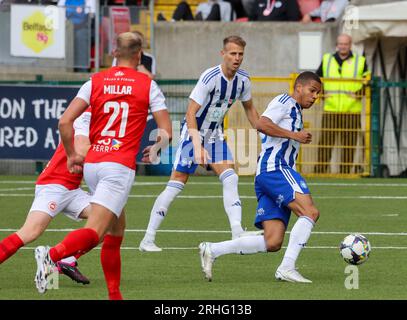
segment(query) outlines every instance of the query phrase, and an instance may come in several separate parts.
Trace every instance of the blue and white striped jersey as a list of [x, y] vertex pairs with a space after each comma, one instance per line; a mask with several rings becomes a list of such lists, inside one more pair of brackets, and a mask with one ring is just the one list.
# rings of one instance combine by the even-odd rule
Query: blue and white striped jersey
[[[292, 167], [295, 171], [295, 166], [298, 153], [300, 147], [300, 143], [291, 139], [273, 137], [260, 133], [260, 136], [262, 140], [262, 150], [258, 159], [256, 175], [262, 173], [276, 170], [280, 170], [284, 167]], [[270, 119], [281, 128], [295, 132], [301, 131], [303, 127], [302, 108], [293, 98], [286, 94], [282, 94], [274, 98], [269, 104], [262, 116], [266, 117]]]
[[[220, 64], [203, 72], [200, 77], [198, 82], [192, 91], [189, 97], [201, 106], [196, 115], [197, 124], [202, 138], [206, 141], [218, 139], [223, 139], [223, 123], [225, 115], [232, 105], [237, 99], [244, 102], [251, 99], [251, 85], [249, 75], [243, 70], [239, 69], [236, 73], [233, 79], [229, 81], [224, 75]], [[187, 126], [184, 118], [184, 124], [181, 133], [181, 139], [185, 140], [189, 139]]]

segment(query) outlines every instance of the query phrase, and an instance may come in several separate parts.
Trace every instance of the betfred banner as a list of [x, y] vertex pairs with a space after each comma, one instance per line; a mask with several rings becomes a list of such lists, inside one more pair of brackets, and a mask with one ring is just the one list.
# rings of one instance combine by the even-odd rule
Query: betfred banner
[[[60, 140], [58, 128], [58, 121], [68, 106], [70, 102], [76, 95], [80, 86], [31, 86], [27, 85], [21, 86], [0, 85], [0, 159], [12, 159], [47, 160], [51, 158]], [[148, 145], [154, 144], [155, 139], [151, 138], [151, 133], [156, 127], [155, 121], [149, 117], [140, 148], [140, 152]], [[136, 159], [141, 160], [141, 152]]]
[[11, 38], [11, 56], [46, 58], [65, 58], [65, 8], [55, 6], [11, 5], [11, 17], [10, 22]]
[[116, 42], [117, 36], [121, 33], [130, 31], [131, 27], [130, 12], [128, 7], [118, 6], [109, 6], [110, 28], [110, 44], [109, 51], [112, 52], [116, 49]]

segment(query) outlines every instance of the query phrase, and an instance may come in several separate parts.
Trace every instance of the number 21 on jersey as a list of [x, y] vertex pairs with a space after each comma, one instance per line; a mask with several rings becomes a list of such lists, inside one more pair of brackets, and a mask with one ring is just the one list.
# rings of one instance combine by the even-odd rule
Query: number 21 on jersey
[[104, 104], [104, 113], [110, 114], [113, 108], [113, 112], [110, 117], [106, 125], [101, 132], [102, 137], [103, 136], [116, 137], [116, 130], [109, 130], [113, 125], [121, 110], [122, 112], [119, 133], [118, 138], [121, 138], [125, 136], [126, 126], [127, 124], [129, 107], [128, 103], [124, 102], [109, 101]]

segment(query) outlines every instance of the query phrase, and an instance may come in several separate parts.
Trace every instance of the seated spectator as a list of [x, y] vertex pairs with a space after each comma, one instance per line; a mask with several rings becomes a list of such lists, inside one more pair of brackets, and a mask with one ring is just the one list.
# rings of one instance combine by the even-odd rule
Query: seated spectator
[[310, 22], [315, 18], [320, 18], [322, 22], [332, 22], [338, 20], [344, 12], [345, 7], [349, 4], [349, 0], [325, 0], [321, 2], [320, 7], [303, 16], [302, 22], [306, 23]]
[[256, 14], [253, 20], [262, 21], [301, 21], [301, 15], [297, 0], [257, 0]]
[[[185, 1], [180, 2], [174, 12], [172, 17], [172, 21], [178, 21], [182, 20], [187, 21], [191, 21], [195, 20], [202, 21], [231, 21], [232, 13], [232, 8], [230, 3], [220, 0], [209, 0], [206, 2], [200, 3], [197, 8], [195, 18], [193, 15], [189, 4]], [[157, 19], [162, 21], [167, 19], [160, 13], [157, 18]]]

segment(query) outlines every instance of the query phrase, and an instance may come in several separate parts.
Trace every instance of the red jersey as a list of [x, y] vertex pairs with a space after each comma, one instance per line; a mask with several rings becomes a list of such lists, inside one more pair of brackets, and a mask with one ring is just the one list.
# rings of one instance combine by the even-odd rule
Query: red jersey
[[150, 101], [150, 93], [151, 79], [145, 74], [138, 72], [131, 68], [123, 67], [113, 67], [105, 71], [97, 73], [91, 77], [92, 87], [90, 101], [92, 108], [92, 118], [90, 126], [90, 133], [89, 137], [92, 144], [88, 152], [85, 162], [89, 163], [110, 162], [119, 163], [132, 169], [136, 168], [136, 156], [140, 146], [140, 142], [146, 125], [148, 112]]
[[67, 164], [67, 159], [65, 151], [62, 143], [60, 143], [57, 148], [53, 156], [38, 178], [36, 183], [37, 185], [54, 184], [59, 184], [65, 186], [67, 189], [72, 190], [79, 188], [83, 175], [84, 174], [73, 174], [68, 171]]

